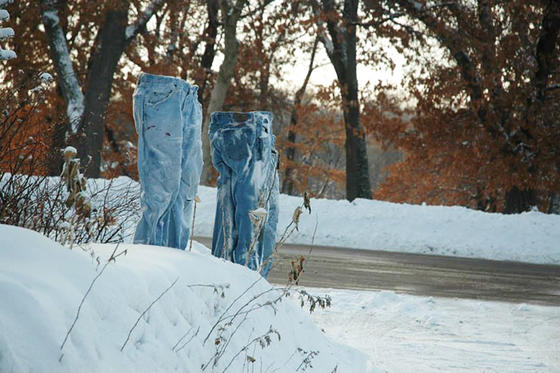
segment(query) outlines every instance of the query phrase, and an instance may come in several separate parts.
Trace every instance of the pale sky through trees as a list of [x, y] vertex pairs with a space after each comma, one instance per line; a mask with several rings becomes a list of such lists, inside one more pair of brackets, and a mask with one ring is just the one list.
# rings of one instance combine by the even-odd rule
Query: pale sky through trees
[[[358, 64], [358, 78], [360, 86], [363, 86], [369, 82], [371, 86], [376, 84], [380, 81], [384, 83], [395, 84], [399, 84], [402, 80], [406, 70], [404, 57], [397, 52], [389, 44], [381, 48], [383, 53], [389, 53], [395, 65], [394, 71], [387, 67], [378, 67], [371, 65]], [[322, 85], [327, 86], [336, 80], [336, 74], [334, 69], [328, 58], [323, 46], [319, 44], [315, 64], [317, 67], [313, 72], [310, 79], [311, 85]], [[303, 80], [307, 72], [310, 57], [309, 53], [301, 53], [301, 57], [298, 57], [296, 65], [292, 68], [285, 67], [286, 74], [284, 82], [278, 82], [288, 89], [297, 88]]]

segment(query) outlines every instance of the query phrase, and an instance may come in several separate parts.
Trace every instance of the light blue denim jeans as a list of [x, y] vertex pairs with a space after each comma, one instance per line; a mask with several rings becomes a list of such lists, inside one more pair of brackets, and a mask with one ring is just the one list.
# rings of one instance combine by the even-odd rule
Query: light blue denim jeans
[[202, 166], [201, 130], [202, 118], [202, 110], [197, 98], [198, 86], [192, 86], [180, 79], [171, 77], [146, 74], [142, 74], [133, 97], [134, 118], [138, 137], [138, 169], [141, 186], [142, 217], [136, 229], [134, 243], [164, 246], [182, 249], [186, 248], [190, 235], [194, 199], [197, 193]]
[[[274, 146], [275, 138], [272, 132], [273, 113], [265, 112], [236, 113], [232, 112], [216, 112], [211, 114], [209, 133], [212, 150], [212, 158], [214, 166], [219, 172], [217, 196], [217, 205], [212, 244], [212, 254], [259, 271], [264, 277], [268, 276], [272, 262], [272, 254], [275, 246], [278, 217], [278, 200], [279, 192], [277, 166], [278, 156]], [[257, 211], [266, 213], [260, 221], [252, 218]]]

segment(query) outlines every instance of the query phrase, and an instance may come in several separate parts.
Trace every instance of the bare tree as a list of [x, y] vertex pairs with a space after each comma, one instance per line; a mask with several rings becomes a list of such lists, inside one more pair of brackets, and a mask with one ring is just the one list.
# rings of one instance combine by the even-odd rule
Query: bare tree
[[87, 166], [85, 173], [87, 177], [99, 177], [106, 111], [109, 102], [114, 73], [119, 60], [127, 47], [139, 33], [144, 31], [149, 20], [164, 4], [166, 0], [153, 0], [131, 25], [127, 25], [130, 0], [120, 0], [109, 6], [105, 13], [104, 22], [98, 30], [85, 84], [86, 90], [84, 95], [72, 63], [67, 41], [61, 26], [57, 8], [58, 0], [41, 0], [42, 18], [49, 42], [50, 54], [55, 66], [57, 82], [62, 92], [67, 108], [67, 114], [70, 127], [70, 134], [74, 136], [80, 157]]
[[[313, 45], [308, 70], [301, 87], [296, 92], [294, 99], [294, 105], [292, 109], [287, 139], [288, 139], [289, 145], [286, 151], [286, 157], [289, 163], [295, 161], [296, 150], [295, 146], [297, 134], [295, 130], [298, 124], [298, 108], [301, 104], [312, 73], [315, 67], [314, 65], [316, 52], [318, 44], [319, 38], [316, 38]], [[294, 182], [295, 172], [294, 168], [287, 164], [285, 171], [284, 178], [282, 185], [282, 193], [293, 194], [294, 190]]]
[[358, 24], [358, 12], [359, 0], [345, 0], [342, 11], [338, 10], [334, 0], [324, 0], [320, 3], [316, 0], [312, 0], [312, 5], [319, 29], [320, 39], [336, 72], [341, 94], [346, 136], [345, 144], [346, 160], [346, 196], [349, 201], [358, 198], [364, 198], [371, 199], [371, 191], [365, 132], [360, 120], [360, 110], [358, 90], [356, 52], [357, 48], [356, 28]]
[[238, 0], [234, 2], [231, 0], [224, 0], [220, 2], [221, 15], [224, 33], [224, 59], [221, 65], [213, 88], [204, 120], [202, 133], [203, 159], [206, 166], [203, 171], [201, 178], [201, 183], [207, 183], [211, 176], [210, 172], [211, 168], [210, 142], [207, 133], [211, 113], [222, 109], [231, 80], [233, 76], [239, 53], [239, 42], [237, 39], [237, 24], [241, 16], [243, 8], [248, 1], [246, 0]]

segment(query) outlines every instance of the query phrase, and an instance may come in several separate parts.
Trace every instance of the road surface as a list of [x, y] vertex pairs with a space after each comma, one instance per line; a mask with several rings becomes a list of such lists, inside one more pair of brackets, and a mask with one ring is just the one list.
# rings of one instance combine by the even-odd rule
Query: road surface
[[[310, 287], [364, 290], [387, 290], [414, 295], [452, 297], [550, 305], [560, 306], [560, 266], [544, 265], [442, 256], [414, 254], [318, 246], [296, 245], [287, 244], [280, 249], [279, 258], [269, 276], [269, 282], [286, 285], [291, 267], [290, 261], [301, 255], [305, 256], [304, 271], [298, 285]], [[198, 237], [198, 241], [210, 247], [210, 239]]]

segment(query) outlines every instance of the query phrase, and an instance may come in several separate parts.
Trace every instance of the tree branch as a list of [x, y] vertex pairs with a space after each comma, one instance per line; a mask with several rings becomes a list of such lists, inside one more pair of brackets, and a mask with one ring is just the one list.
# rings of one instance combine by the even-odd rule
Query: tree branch
[[84, 109], [84, 96], [81, 90], [71, 59], [66, 39], [60, 23], [57, 8], [57, 0], [40, 0], [42, 19], [48, 39], [51, 58], [53, 60], [57, 78], [57, 82], [60, 88], [67, 107], [66, 111], [72, 133], [76, 133], [80, 124]]
[[144, 11], [137, 19], [134, 23], [126, 27], [125, 36], [127, 44], [129, 43], [140, 33], [145, 32], [147, 24], [151, 18], [157, 11], [161, 9], [164, 4], [165, 4], [166, 0], [153, 0]]

